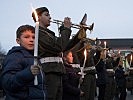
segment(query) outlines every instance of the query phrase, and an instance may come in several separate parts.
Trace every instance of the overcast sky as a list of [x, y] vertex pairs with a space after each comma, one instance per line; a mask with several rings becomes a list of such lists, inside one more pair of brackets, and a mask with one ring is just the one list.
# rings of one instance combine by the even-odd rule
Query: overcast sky
[[[1, 0], [0, 7], [0, 43], [1, 47], [5, 50], [9, 50], [12, 46], [17, 45], [15, 39], [15, 33], [17, 29], [20, 25], [27, 24], [33, 25], [34, 26], [35, 24], [32, 19], [31, 14], [32, 10], [31, 5], [35, 8], [44, 6], [48, 8], [53, 19], [63, 20], [67, 16], [71, 18], [72, 23], [74, 23], [78, 24], [82, 18], [85, 13], [87, 14], [87, 24], [89, 25], [93, 23], [94, 22], [95, 23], [94, 30], [91, 34], [87, 30], [87, 37], [94, 38], [133, 38], [133, 0]], [[57, 25], [51, 23], [51, 25], [49, 28], [55, 32], [57, 36], [58, 34], [57, 29]], [[72, 28], [73, 34], [77, 32], [77, 30]]]

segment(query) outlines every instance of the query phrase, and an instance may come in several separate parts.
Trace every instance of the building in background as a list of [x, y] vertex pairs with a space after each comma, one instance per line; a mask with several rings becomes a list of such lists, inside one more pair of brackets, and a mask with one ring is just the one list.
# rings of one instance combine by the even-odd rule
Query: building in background
[[107, 46], [113, 50], [116, 51], [120, 50], [118, 51], [122, 52], [120, 53], [126, 56], [127, 54], [131, 52], [131, 46], [133, 46], [133, 38], [125, 38], [121, 39], [97, 39], [101, 41], [101, 44], [105, 43], [103, 42], [106, 41]]

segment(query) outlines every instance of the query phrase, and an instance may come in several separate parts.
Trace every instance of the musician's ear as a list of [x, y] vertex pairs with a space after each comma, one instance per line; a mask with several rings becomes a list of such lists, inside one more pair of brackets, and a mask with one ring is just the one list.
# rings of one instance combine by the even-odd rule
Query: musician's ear
[[16, 41], [20, 46], [20, 38], [17, 38]]

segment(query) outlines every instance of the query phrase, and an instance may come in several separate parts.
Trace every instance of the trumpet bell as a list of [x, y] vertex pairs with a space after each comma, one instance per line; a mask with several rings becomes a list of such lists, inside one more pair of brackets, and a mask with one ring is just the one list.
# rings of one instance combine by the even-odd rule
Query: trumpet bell
[[91, 31], [93, 31], [94, 25], [94, 24], [93, 22], [89, 29]]

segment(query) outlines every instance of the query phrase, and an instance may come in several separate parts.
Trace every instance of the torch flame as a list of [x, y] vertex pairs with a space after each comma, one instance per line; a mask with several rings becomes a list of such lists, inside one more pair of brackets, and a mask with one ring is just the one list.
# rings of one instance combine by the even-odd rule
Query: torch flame
[[36, 22], [38, 22], [38, 16], [36, 11], [32, 6], [31, 4], [32, 9], [32, 13], [33, 12], [35, 16]]
[[105, 47], [104, 48], [106, 49], [106, 41], [104, 41], [104, 45]]
[[84, 52], [84, 56], [86, 61], [87, 52], [85, 48]]
[[132, 55], [131, 53], [130, 60], [130, 67], [132, 63]]
[[118, 54], [120, 54], [120, 50], [118, 50]]

